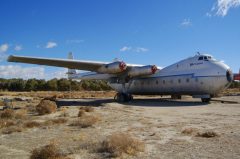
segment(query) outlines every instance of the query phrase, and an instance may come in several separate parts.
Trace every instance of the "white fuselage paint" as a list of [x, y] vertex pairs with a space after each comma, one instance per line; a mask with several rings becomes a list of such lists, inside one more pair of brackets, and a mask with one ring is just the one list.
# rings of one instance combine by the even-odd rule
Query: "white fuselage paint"
[[126, 92], [131, 94], [148, 95], [206, 95], [206, 94], [210, 95], [214, 95], [218, 93], [228, 86], [231, 81], [227, 80], [226, 73], [231, 68], [222, 62], [216, 60], [210, 59], [204, 60], [199, 60], [200, 56], [204, 57], [208, 57], [213, 58], [209, 55], [196, 55], [196, 56], [186, 59], [164, 68], [160, 70], [155, 74], [151, 76], [136, 78], [131, 80], [125, 84], [125, 88], [124, 90], [122, 84], [118, 83], [109, 83], [110, 86], [119, 92]]

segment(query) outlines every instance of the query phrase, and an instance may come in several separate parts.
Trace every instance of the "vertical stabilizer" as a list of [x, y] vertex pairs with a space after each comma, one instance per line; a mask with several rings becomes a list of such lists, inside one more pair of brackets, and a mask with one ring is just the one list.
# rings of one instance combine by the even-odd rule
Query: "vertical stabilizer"
[[[74, 78], [72, 77], [76, 74], [76, 70], [74, 69], [68, 69], [68, 73], [67, 71], [68, 77], [69, 79]], [[68, 57], [68, 59], [73, 59], [73, 55], [72, 52], [69, 52]]]

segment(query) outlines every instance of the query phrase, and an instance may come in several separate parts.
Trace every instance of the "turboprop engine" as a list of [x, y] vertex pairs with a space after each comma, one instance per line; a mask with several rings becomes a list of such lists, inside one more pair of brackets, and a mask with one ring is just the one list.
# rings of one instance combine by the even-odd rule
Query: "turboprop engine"
[[102, 73], [114, 74], [119, 73], [120, 73], [126, 70], [127, 66], [124, 62], [116, 61], [118, 62], [115, 62], [103, 65], [104, 66], [100, 67], [98, 71]]
[[148, 66], [135, 67], [131, 69], [128, 73], [129, 78], [130, 77], [143, 76], [155, 74], [158, 69], [155, 65], [146, 65]]

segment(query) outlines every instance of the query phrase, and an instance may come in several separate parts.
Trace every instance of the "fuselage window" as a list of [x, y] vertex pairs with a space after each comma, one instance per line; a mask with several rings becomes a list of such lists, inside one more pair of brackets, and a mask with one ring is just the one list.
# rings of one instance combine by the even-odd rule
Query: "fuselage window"
[[165, 80], [163, 80], [163, 84], [165, 84]]
[[208, 61], [207, 56], [204, 56], [204, 60]]
[[170, 83], [173, 84], [173, 80], [170, 80]]
[[157, 86], [159, 82], [158, 81], [157, 79], [156, 82]]
[[199, 60], [203, 60], [203, 56], [199, 57], [198, 61]]
[[198, 78], [195, 78], [195, 82], [198, 82]]
[[187, 77], [186, 82], [189, 83], [189, 79]]

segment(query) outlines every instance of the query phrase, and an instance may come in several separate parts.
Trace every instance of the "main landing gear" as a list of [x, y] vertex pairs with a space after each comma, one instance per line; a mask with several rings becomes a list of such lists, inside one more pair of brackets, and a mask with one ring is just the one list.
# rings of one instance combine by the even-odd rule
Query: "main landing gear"
[[123, 93], [117, 93], [114, 98], [114, 100], [121, 103], [125, 102], [129, 102], [129, 101], [133, 100], [133, 96], [131, 94]]
[[212, 98], [201, 98], [202, 102], [205, 103], [209, 103], [211, 99]]

